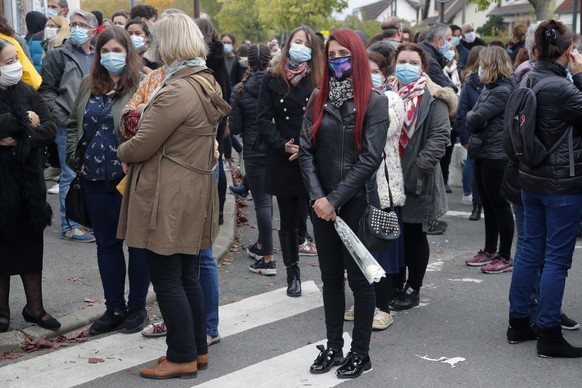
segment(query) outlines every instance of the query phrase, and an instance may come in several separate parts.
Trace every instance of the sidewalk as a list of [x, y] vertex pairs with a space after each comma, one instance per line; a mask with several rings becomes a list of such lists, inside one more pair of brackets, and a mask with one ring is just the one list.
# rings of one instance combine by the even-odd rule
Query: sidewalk
[[[19, 328], [13, 328], [13, 323], [7, 333], [0, 333], [0, 354], [19, 348], [27, 336], [33, 339], [48, 338], [54, 338], [78, 329], [93, 322], [103, 314], [104, 308], [103, 303], [96, 303], [91, 306], [80, 308], [77, 300], [83, 296], [79, 293], [80, 297], [76, 299], [77, 303], [72, 303], [70, 299], [65, 299], [63, 304], [58, 305], [60, 309], [66, 312], [63, 316], [55, 313], [55, 317], [62, 323], [60, 330], [56, 331], [47, 330], [35, 325]], [[218, 261], [228, 253], [234, 239], [236, 227], [236, 203], [235, 198], [227, 189], [227, 194], [224, 209], [224, 224], [220, 226], [219, 234], [213, 245], [213, 254]], [[45, 272], [50, 271], [63, 271], [62, 265], [53, 266], [46, 262], [46, 257], [50, 250], [58, 245], [62, 249], [63, 245], [52, 240], [48, 235], [45, 239], [45, 263], [43, 277], [45, 277], [43, 287], [47, 288]], [[155, 301], [155, 294], [150, 286], [147, 298], [148, 305]], [[94, 256], [96, 248], [94, 244], [82, 244], [82, 248], [90, 251]], [[58, 215], [58, 206], [55, 201], [56, 196], [49, 196], [49, 201]], [[227, 173], [227, 185], [232, 185], [231, 173]], [[13, 320], [17, 319], [15, 310], [12, 314]], [[92, 284], [87, 287], [100, 287], [100, 285]], [[74, 243], [76, 248], [81, 244], [78, 243]], [[95, 260], [94, 265], [98, 265]], [[59, 285], [50, 285], [54, 287]]]

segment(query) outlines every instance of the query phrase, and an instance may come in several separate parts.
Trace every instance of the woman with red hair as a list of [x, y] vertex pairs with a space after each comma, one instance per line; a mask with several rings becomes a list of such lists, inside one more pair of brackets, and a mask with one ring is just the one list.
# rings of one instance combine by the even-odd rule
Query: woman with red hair
[[[374, 288], [368, 282], [345, 248], [335, 230], [333, 222], [338, 214], [353, 230], [357, 230], [358, 222], [367, 204], [367, 191], [375, 192], [376, 183], [375, 175], [382, 159], [382, 153], [386, 140], [389, 121], [387, 96], [372, 89], [371, 73], [365, 48], [359, 36], [351, 30], [339, 30], [331, 35], [324, 51], [325, 66], [321, 85], [311, 97], [301, 133], [299, 160], [305, 185], [312, 203], [314, 232], [318, 247], [320, 269], [323, 282], [323, 295], [326, 327], [328, 342], [326, 348], [319, 344], [320, 353], [310, 368], [311, 373], [326, 373], [335, 365], [341, 365], [335, 373], [340, 378], [355, 378], [372, 367], [368, 354], [375, 306]], [[343, 316], [345, 308], [344, 283], [344, 270], [347, 270], [349, 284], [354, 296], [355, 317], [351, 350], [343, 360]]]

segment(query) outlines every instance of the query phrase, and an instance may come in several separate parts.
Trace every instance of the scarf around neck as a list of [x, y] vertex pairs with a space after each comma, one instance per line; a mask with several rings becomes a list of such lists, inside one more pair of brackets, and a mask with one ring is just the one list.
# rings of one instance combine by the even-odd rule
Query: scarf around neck
[[197, 67], [206, 66], [206, 61], [202, 58], [199, 57], [191, 59], [183, 60], [175, 62], [172, 66], [164, 66], [165, 73], [165, 77], [163, 83], [164, 84], [175, 74], [187, 67]]
[[354, 92], [352, 82], [352, 76], [348, 77], [342, 80], [338, 80], [335, 76], [331, 76], [329, 80], [329, 100], [332, 104], [340, 109], [344, 102], [350, 99], [354, 99]]
[[293, 86], [297, 85], [301, 79], [303, 79], [306, 75], [310, 73], [310, 67], [307, 61], [297, 64], [292, 61], [293, 60], [288, 59], [287, 74], [287, 78]]
[[[426, 77], [424, 72], [416, 81], [404, 86], [397, 91], [398, 95], [402, 98], [404, 106], [405, 114], [400, 139], [399, 153], [402, 155], [404, 151], [415, 131], [418, 115], [418, 108], [426, 88]], [[398, 86], [398, 80], [396, 79], [391, 83], [395, 91]]]

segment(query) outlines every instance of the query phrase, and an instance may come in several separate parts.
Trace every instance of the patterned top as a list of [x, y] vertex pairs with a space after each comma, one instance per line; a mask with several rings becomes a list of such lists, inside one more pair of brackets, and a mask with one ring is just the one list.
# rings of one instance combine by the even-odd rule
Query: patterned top
[[[120, 180], [124, 175], [122, 167], [117, 155], [118, 141], [115, 134], [115, 129], [112, 112], [112, 102], [115, 94], [107, 94], [109, 95], [91, 96], [85, 108], [83, 122], [84, 134], [95, 131], [95, 125], [99, 125], [95, 134], [87, 147], [87, 140], [84, 136], [81, 142], [82, 146], [86, 148], [84, 159], [83, 176], [90, 181], [113, 181]], [[107, 112], [103, 111], [107, 108]]]

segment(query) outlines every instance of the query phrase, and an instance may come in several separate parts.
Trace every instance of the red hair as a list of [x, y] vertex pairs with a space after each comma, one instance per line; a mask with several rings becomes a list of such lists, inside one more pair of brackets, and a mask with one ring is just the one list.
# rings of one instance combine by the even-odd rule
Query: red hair
[[331, 34], [324, 50], [324, 60], [323, 79], [319, 93], [316, 97], [314, 104], [312, 132], [311, 139], [314, 139], [323, 119], [323, 110], [324, 104], [329, 100], [329, 80], [330, 74], [328, 64], [328, 51], [330, 42], [335, 41], [342, 46], [350, 50], [352, 59], [352, 82], [354, 94], [355, 112], [356, 121], [355, 136], [356, 145], [358, 152], [361, 148], [363, 129], [366, 109], [370, 96], [372, 85], [371, 74], [367, 55], [365, 47], [360, 37], [354, 31], [347, 29], [342, 29]]

